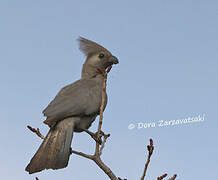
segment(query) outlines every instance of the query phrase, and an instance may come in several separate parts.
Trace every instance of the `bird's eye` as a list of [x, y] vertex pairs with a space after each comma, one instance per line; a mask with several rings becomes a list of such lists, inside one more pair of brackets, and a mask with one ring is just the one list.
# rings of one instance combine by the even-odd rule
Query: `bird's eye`
[[102, 53], [101, 54], [100, 52], [99, 57], [101, 60], [104, 56], [104, 54]]

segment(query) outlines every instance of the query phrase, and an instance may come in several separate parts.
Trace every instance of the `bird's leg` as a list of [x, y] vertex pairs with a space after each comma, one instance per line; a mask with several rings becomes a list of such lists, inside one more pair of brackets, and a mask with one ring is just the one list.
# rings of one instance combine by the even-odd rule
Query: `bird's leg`
[[83, 131], [84, 131], [90, 135], [95, 141], [101, 145], [102, 143], [102, 139], [101, 138], [104, 134], [101, 130], [100, 135], [100, 137], [97, 137], [97, 132], [95, 133], [92, 132], [87, 129], [83, 129]]

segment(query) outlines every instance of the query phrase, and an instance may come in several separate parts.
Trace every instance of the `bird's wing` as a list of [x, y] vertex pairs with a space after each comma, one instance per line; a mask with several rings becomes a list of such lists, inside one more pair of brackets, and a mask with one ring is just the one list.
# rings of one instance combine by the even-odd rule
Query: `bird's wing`
[[60, 91], [47, 107], [44, 109], [43, 113], [47, 118], [51, 118], [60, 119], [71, 116], [84, 115], [90, 115], [98, 112], [101, 102], [101, 94], [99, 90], [99, 86], [95, 81], [89, 80], [79, 80], [61, 89]]

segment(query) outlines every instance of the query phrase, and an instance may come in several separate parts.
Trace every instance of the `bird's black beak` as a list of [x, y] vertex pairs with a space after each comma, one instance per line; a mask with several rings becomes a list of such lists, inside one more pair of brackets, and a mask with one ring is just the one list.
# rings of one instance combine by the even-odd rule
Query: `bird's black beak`
[[110, 57], [109, 58], [109, 62], [113, 63], [114, 64], [118, 64], [119, 62], [117, 57], [113, 56], [112, 56]]

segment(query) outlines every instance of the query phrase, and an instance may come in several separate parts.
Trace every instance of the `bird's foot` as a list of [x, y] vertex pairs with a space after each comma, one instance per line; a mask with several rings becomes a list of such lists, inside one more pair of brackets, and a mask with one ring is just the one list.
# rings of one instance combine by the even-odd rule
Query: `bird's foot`
[[101, 139], [104, 134], [103, 130], [102, 132], [101, 130], [98, 137], [98, 132], [94, 133], [93, 137], [92, 137], [95, 141], [101, 145], [102, 143], [102, 139]]
[[101, 138], [104, 134], [104, 132], [102, 131], [100, 131], [99, 137], [97, 132], [95, 133], [92, 132], [87, 129], [84, 129], [84, 131], [90, 135], [95, 141], [101, 145], [102, 143], [102, 139]]

